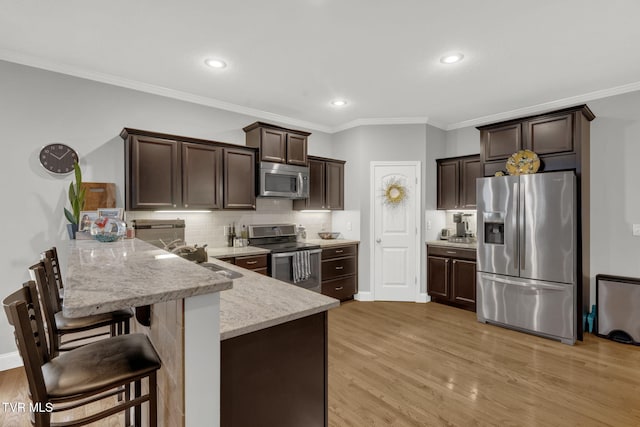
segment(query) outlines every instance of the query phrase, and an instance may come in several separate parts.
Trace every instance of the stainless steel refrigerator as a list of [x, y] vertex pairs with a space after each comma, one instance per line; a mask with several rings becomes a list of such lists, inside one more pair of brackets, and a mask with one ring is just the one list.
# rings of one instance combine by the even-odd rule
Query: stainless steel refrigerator
[[488, 322], [559, 340], [568, 344], [574, 344], [576, 339], [577, 247], [576, 179], [573, 172], [552, 172], [528, 175], [481, 178], [477, 180], [477, 236], [478, 240], [477, 317], [480, 322]]

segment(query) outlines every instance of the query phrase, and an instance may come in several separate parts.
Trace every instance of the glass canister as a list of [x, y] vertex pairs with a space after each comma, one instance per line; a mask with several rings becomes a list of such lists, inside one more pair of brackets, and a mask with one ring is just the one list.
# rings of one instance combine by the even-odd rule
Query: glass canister
[[101, 242], [114, 242], [124, 237], [126, 233], [126, 226], [125, 222], [119, 219], [110, 217], [99, 217], [91, 223], [90, 234], [97, 240]]

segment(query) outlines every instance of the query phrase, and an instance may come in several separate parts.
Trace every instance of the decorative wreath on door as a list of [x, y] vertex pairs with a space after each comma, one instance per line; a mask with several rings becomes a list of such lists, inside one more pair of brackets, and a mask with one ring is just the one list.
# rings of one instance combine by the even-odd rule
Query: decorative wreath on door
[[403, 183], [401, 179], [397, 177], [393, 177], [386, 180], [383, 184], [383, 200], [384, 204], [391, 207], [395, 207], [403, 204], [408, 196], [408, 192], [406, 187]]

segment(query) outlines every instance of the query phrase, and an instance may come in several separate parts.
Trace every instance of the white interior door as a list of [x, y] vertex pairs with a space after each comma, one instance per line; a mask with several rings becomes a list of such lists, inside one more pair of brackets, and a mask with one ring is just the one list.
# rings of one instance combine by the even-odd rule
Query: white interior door
[[417, 301], [418, 295], [419, 261], [418, 263], [419, 245], [420, 191], [420, 162], [371, 162], [371, 194], [373, 216], [371, 237], [373, 258], [372, 279], [375, 300], [402, 301]]

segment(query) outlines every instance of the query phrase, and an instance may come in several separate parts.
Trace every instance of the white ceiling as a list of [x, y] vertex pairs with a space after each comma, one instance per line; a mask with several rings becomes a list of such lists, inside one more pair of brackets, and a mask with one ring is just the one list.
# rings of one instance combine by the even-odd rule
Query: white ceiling
[[[269, 0], [222, 1], [208, 0], [111, 0], [107, 1], [65, 0], [42, 2], [0, 0], [0, 59], [16, 62], [254, 115], [264, 119], [331, 132], [366, 123], [429, 123], [447, 130], [575, 104], [640, 88], [640, 57], [636, 48], [640, 35], [640, 1], [634, 0], [439, 0]], [[464, 53], [465, 61], [454, 65], [440, 64], [439, 57], [452, 50]], [[206, 57], [223, 57], [230, 65], [222, 71], [210, 70], [203, 62]], [[330, 106], [331, 99], [346, 98], [350, 104], [340, 109]]]

